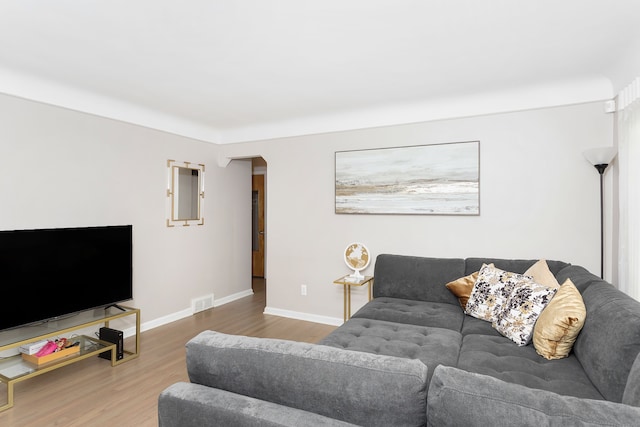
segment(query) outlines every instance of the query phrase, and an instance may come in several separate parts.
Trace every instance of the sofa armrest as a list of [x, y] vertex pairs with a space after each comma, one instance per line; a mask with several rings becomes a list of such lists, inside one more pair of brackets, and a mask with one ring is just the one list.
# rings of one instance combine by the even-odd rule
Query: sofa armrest
[[187, 343], [187, 370], [191, 382], [322, 415], [359, 425], [376, 426], [407, 426], [424, 425], [426, 421], [427, 367], [419, 360], [379, 355], [314, 344], [283, 340], [230, 335], [209, 331], [203, 331]]
[[552, 392], [530, 388], [516, 384], [508, 383], [489, 376], [467, 372], [456, 368], [441, 366], [435, 368], [428, 393], [427, 416], [428, 426], [515, 426], [519, 425], [526, 426], [539, 425], [564, 427], [568, 425], [593, 426], [625, 426], [636, 425], [640, 419], [640, 408], [614, 402], [586, 399], [560, 395]]
[[254, 427], [258, 426], [271, 427], [296, 427], [304, 425], [310, 425], [324, 427], [346, 427], [354, 425], [342, 421], [316, 414], [256, 399], [217, 389], [191, 383], [179, 382], [168, 387], [160, 395], [158, 401], [158, 419], [160, 427], [191, 427], [214, 426]]

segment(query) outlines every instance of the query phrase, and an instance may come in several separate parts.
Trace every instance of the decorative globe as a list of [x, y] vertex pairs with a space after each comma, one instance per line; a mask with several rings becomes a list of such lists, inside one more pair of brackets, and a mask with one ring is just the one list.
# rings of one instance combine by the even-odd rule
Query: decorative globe
[[351, 277], [361, 279], [365, 276], [360, 275], [360, 271], [366, 268], [370, 262], [370, 257], [368, 248], [364, 244], [358, 243], [351, 243], [345, 248], [344, 257], [345, 262], [350, 269], [355, 270]]

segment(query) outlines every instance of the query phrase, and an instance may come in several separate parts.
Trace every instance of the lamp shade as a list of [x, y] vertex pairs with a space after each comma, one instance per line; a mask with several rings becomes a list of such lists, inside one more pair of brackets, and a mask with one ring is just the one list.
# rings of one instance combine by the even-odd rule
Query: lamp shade
[[616, 149], [613, 147], [604, 147], [600, 148], [596, 148], [587, 150], [583, 152], [584, 157], [593, 165], [606, 165], [610, 163], [615, 157], [617, 153]]

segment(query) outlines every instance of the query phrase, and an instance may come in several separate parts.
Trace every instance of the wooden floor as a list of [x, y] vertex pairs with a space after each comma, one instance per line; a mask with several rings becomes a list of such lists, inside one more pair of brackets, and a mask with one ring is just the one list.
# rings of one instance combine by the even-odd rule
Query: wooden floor
[[[334, 326], [312, 323], [263, 314], [265, 303], [264, 282], [254, 279], [254, 295], [239, 300], [142, 333], [140, 354], [138, 358], [114, 367], [106, 360], [95, 357], [22, 382], [15, 385], [14, 407], [0, 413], [0, 426], [67, 426], [100, 426], [135, 427], [157, 426], [157, 399], [160, 392], [175, 381], [187, 381], [184, 344], [202, 330], [213, 330], [225, 333], [260, 337], [277, 338], [308, 342], [317, 342], [334, 330]], [[6, 387], [0, 384], [0, 399], [6, 403]]]

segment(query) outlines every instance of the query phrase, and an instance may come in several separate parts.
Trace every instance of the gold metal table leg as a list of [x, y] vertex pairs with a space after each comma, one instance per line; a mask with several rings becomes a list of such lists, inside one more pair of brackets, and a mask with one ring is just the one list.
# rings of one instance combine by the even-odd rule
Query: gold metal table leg
[[14, 403], [14, 385], [13, 381], [11, 381], [7, 383], [7, 393], [8, 399], [7, 406], [8, 408], [13, 407]]
[[9, 381], [4, 384], [6, 384], [7, 392], [7, 402], [4, 406], [3, 404], [0, 408], [0, 411], [3, 411], [12, 407], [13, 407], [14, 403], [14, 392], [13, 388], [14, 384], [14, 381], [10, 380]]
[[343, 319], [345, 323], [347, 320], [347, 284], [343, 285], [343, 295]]
[[351, 315], [351, 286], [349, 285], [347, 285], [347, 305], [348, 313], [346, 320], [350, 319]]

